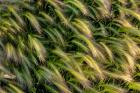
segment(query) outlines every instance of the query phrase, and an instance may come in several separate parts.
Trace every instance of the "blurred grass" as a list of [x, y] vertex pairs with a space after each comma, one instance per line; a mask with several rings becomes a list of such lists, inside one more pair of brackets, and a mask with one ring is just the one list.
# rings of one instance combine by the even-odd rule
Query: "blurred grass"
[[0, 93], [140, 93], [139, 85], [140, 87], [140, 73], [139, 75], [140, 67], [140, 24], [140, 0], [1, 0], [0, 3]]

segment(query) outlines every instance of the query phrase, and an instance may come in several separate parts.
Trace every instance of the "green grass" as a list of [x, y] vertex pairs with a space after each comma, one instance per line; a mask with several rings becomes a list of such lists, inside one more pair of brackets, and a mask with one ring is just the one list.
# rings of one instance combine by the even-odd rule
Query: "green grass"
[[140, 0], [2, 0], [0, 3], [0, 93], [139, 93], [140, 91], [140, 31]]

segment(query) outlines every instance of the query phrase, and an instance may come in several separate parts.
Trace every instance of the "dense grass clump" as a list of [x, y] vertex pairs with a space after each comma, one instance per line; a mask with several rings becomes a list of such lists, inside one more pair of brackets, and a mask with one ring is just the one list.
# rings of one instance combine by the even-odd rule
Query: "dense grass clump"
[[140, 0], [0, 0], [0, 93], [140, 93]]

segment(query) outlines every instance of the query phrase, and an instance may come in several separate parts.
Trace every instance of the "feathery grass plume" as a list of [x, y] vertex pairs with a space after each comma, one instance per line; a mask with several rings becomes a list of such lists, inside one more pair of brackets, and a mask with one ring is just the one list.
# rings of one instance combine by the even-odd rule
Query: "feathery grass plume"
[[125, 19], [119, 19], [121, 20], [117, 20], [115, 21], [121, 24], [121, 26], [123, 26], [129, 28], [133, 28], [132, 24], [127, 20]]
[[54, 71], [53, 78], [52, 76], [53, 81], [52, 81], [62, 92], [67, 93], [71, 93], [71, 92], [68, 88], [65, 82], [65, 81], [58, 70], [55, 66], [51, 64], [50, 67], [51, 65], [51, 67]]
[[107, 54], [109, 59], [113, 61], [114, 59], [114, 58], [113, 54], [111, 50], [104, 42], [100, 42], [100, 43], [104, 49]]
[[61, 9], [57, 2], [56, 1], [58, 0], [45, 0], [45, 1], [50, 3], [55, 9], [61, 10]]
[[8, 43], [7, 43], [5, 47], [5, 49], [6, 55], [9, 60], [11, 59], [15, 61], [17, 61], [17, 56], [15, 48], [12, 44]]
[[88, 11], [85, 5], [79, 0], [66, 0], [65, 3], [74, 5], [76, 7], [85, 15], [88, 15]]
[[53, 18], [46, 13], [44, 12], [40, 12], [39, 14], [43, 16], [46, 20], [47, 21], [51, 23], [55, 23], [54, 22]]
[[[11, 27], [11, 22], [10, 24], [9, 20], [5, 19], [1, 21], [1, 28], [2, 32], [6, 32], [7, 33], [11, 31], [9, 30]], [[5, 34], [4, 33], [4, 35], [5, 35]]]
[[79, 35], [78, 38], [84, 41], [87, 45], [93, 57], [95, 57], [99, 59], [102, 59], [104, 62], [105, 58], [104, 56], [96, 46], [94, 41], [92, 41], [84, 36], [85, 35]]
[[133, 80], [132, 76], [128, 73], [122, 73], [124, 72], [120, 73], [116, 72], [117, 73], [108, 71], [103, 71], [105, 75], [106, 74], [108, 77], [112, 77], [114, 79], [120, 79], [126, 81], [124, 82], [129, 82], [133, 81]]
[[130, 54], [135, 58], [140, 54], [140, 49], [136, 42], [131, 39], [131, 37], [127, 37], [127, 35], [125, 40], [124, 40], [127, 46], [127, 48]]
[[41, 34], [42, 30], [41, 31], [41, 27], [38, 21], [35, 16], [36, 15], [34, 15], [29, 12], [25, 13], [25, 15], [30, 22], [33, 27], [33, 29], [34, 27], [36, 31], [40, 34]]
[[69, 24], [67, 19], [62, 12], [63, 11], [61, 11], [57, 9], [55, 9], [55, 11], [57, 15], [62, 22], [63, 23], [66, 25], [70, 25]]
[[[88, 66], [90, 65], [85, 64], [84, 59], [82, 65], [83, 72], [87, 79], [88, 78], [90, 81], [95, 81], [101, 78], [98, 77], [100, 76], [95, 74], [97, 71], [96, 71], [92, 68]], [[92, 87], [91, 85], [89, 88]], [[93, 82], [90, 83], [92, 84]]]
[[129, 70], [130, 68], [131, 72], [134, 72], [135, 70], [135, 62], [134, 58], [127, 53], [124, 53], [124, 57], [125, 56], [127, 61], [129, 65]]
[[140, 21], [140, 14], [135, 11], [125, 8], [121, 8], [121, 10], [127, 14], [130, 14], [131, 15]]
[[[104, 76], [102, 72], [102, 70], [95, 60], [91, 57], [88, 55], [84, 55], [83, 58], [88, 65], [92, 68], [96, 70], [94, 71], [98, 71], [96, 72], [99, 73], [99, 76], [102, 80], [104, 77]], [[97, 76], [98, 76], [98, 75], [97, 74]]]
[[[61, 50], [59, 49], [55, 50], [54, 49], [54, 53], [61, 57], [64, 63], [64, 65], [65, 63], [67, 67], [63, 66], [62, 67], [62, 68], [70, 73], [75, 77], [78, 82], [79, 80], [79, 84], [80, 82], [83, 87], [89, 87], [90, 86], [90, 82], [89, 81], [84, 75], [81, 68], [77, 62], [76, 64], [76, 60], [69, 56]], [[62, 66], [60, 65], [59, 65], [60, 67]]]
[[35, 9], [35, 7], [30, 5], [31, 2], [32, 4], [33, 0], [29, 0], [27, 1], [23, 1], [25, 2], [19, 1], [20, 4], [18, 5], [21, 6], [26, 9], [28, 9], [32, 11], [36, 10]]
[[109, 0], [104, 0], [102, 1], [100, 0], [103, 4], [105, 8], [108, 12], [109, 13], [111, 9], [111, 2], [113, 1]]
[[79, 80], [79, 84], [80, 82], [82, 86], [86, 88], [88, 88], [90, 85], [90, 81], [82, 74], [74, 70], [69, 68], [64, 68], [71, 73], [76, 79], [78, 82]]
[[3, 77], [5, 79], [11, 79], [11, 80], [16, 78], [16, 76], [8, 73], [9, 74], [4, 74]]
[[15, 29], [20, 32], [21, 30], [22, 32], [22, 28], [18, 25], [20, 24], [17, 24], [15, 20], [11, 19], [10, 18], [11, 23], [14, 28]]
[[[48, 81], [49, 79], [49, 83], [50, 82], [57, 86], [61, 91], [62, 92], [67, 93], [71, 93], [71, 92], [68, 88], [63, 77], [62, 77], [60, 72], [59, 72], [58, 68], [57, 68], [52, 64], [48, 64], [51, 66], [51, 70], [46, 68], [42, 67], [43, 73], [42, 72], [43, 77], [47, 79]], [[44, 75], [45, 75], [45, 76], [44, 77]], [[48, 75], [49, 75], [49, 76], [48, 77]]]
[[1, 24], [6, 27], [9, 28], [10, 28], [12, 24], [10, 24], [9, 20], [5, 19], [4, 21], [3, 19]]
[[111, 7], [111, 3], [110, 2], [112, 1], [108, 0], [97, 0], [98, 7], [99, 6], [101, 6], [96, 8], [99, 10], [99, 11], [101, 15], [99, 15], [105, 17], [111, 15], [111, 11], [110, 13]]
[[83, 34], [89, 38], [92, 38], [92, 33], [88, 24], [86, 21], [87, 20], [75, 19], [74, 20], [72, 23], [75, 27], [79, 29]]
[[44, 62], [46, 57], [46, 50], [41, 42], [36, 38], [30, 35], [28, 35], [29, 42], [27, 43], [32, 47], [30, 48], [34, 50], [34, 48], [40, 61]]
[[56, 48], [53, 52], [54, 53], [58, 55], [58, 56], [62, 58], [66, 61], [70, 61], [70, 59], [67, 54], [63, 52], [60, 48]]
[[16, 19], [20, 24], [24, 26], [25, 23], [24, 22], [20, 15], [16, 12], [18, 11], [13, 8], [15, 7], [9, 6], [8, 7], [9, 11], [14, 15]]

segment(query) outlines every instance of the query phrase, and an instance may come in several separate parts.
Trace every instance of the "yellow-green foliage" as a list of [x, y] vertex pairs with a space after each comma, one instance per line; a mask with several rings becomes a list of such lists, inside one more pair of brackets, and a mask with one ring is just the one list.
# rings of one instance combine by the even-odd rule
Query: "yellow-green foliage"
[[140, 24], [140, 0], [0, 0], [0, 93], [140, 93]]

